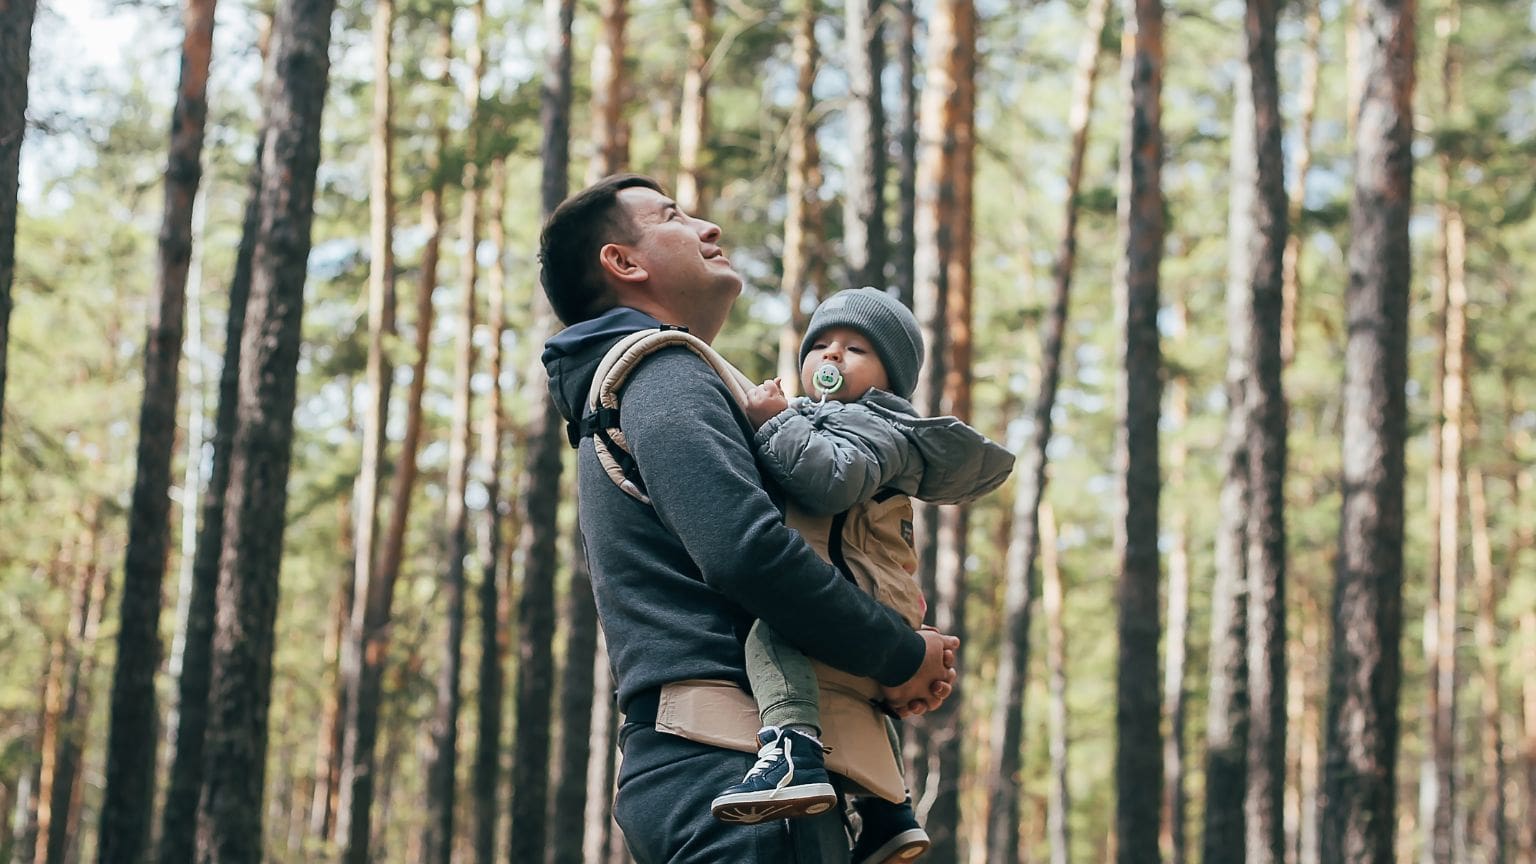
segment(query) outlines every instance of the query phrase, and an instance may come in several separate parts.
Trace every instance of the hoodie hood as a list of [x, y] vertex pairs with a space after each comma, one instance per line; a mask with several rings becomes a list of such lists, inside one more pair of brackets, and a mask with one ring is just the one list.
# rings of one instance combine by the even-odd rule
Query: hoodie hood
[[571, 326], [554, 335], [546, 344], [541, 359], [548, 375], [549, 392], [562, 416], [569, 422], [579, 420], [597, 367], [611, 346], [627, 334], [661, 326], [661, 322], [647, 314], [628, 307], [616, 307], [599, 316]]

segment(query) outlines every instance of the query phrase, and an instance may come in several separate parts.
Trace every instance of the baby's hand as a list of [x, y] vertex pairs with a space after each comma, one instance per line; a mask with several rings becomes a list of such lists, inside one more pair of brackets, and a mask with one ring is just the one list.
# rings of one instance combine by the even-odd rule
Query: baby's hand
[[783, 392], [778, 379], [770, 379], [746, 391], [746, 413], [754, 428], [758, 428], [788, 407], [788, 400]]

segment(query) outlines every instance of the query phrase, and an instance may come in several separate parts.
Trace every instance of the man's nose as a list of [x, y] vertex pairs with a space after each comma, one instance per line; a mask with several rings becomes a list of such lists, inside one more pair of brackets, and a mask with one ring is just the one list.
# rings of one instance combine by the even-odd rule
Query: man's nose
[[721, 229], [717, 224], [701, 219], [695, 219], [699, 224], [700, 235], [701, 239], [707, 242], [713, 242], [719, 239], [722, 233]]

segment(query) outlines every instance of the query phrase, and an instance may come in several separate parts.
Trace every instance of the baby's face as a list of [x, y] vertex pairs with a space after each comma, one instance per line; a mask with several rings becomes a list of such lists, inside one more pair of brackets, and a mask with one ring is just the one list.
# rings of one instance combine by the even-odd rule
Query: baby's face
[[802, 365], [801, 374], [802, 392], [814, 399], [822, 395], [815, 385], [815, 372], [826, 363], [837, 368], [843, 378], [841, 386], [826, 395], [829, 400], [844, 401], [857, 399], [874, 386], [887, 391], [890, 387], [886, 370], [868, 339], [861, 332], [845, 327], [834, 327], [823, 332], [814, 339]]

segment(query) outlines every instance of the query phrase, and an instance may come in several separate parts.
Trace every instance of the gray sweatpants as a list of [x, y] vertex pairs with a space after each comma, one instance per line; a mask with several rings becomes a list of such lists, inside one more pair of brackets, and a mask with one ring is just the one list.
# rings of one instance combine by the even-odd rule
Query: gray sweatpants
[[614, 812], [630, 851], [639, 864], [850, 864], [849, 843], [839, 808], [817, 817], [777, 821], [750, 826], [722, 823], [713, 817], [709, 803], [722, 790], [739, 781], [755, 760], [751, 754], [720, 749], [656, 731], [652, 725], [630, 723], [621, 727], [620, 738], [623, 757]]

